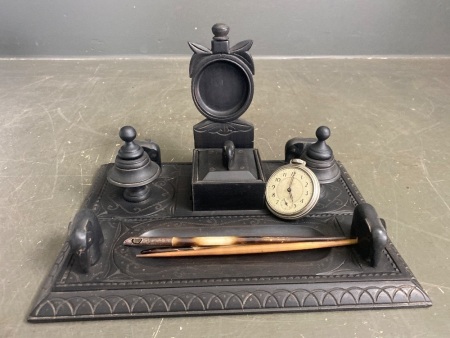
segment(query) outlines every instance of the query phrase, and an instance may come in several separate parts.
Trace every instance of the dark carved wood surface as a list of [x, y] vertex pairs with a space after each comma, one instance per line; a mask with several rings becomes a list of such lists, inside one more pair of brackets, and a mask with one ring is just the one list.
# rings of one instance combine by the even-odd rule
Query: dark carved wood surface
[[[164, 164], [161, 176], [151, 184], [152, 197], [144, 203], [130, 203], [121, 199], [121, 189], [108, 184], [105, 179], [106, 165], [100, 169], [84, 208], [93, 210], [99, 219], [104, 237], [101, 260], [85, 275], [73, 260], [66, 243], [40, 293], [29, 317], [29, 321], [44, 321], [198, 314], [327, 310], [387, 307], [428, 306], [432, 303], [390, 241], [377, 268], [373, 268], [363, 261], [351, 247], [324, 249], [305, 252], [278, 253], [261, 255], [167, 259], [136, 259], [135, 255], [139, 249], [122, 246], [124, 238], [137, 235], [170, 236], [216, 235], [221, 234], [263, 235], [349, 236], [353, 208], [364, 200], [345, 170], [340, 164], [342, 175], [339, 180], [325, 186], [320, 200], [309, 216], [296, 221], [281, 221], [264, 210], [256, 213], [232, 212], [217, 215], [211, 212], [192, 213], [189, 197], [190, 192], [191, 164]], [[263, 162], [263, 170], [268, 177], [282, 162]]]
[[194, 140], [195, 148], [222, 148], [225, 141], [228, 140], [232, 140], [237, 148], [254, 148], [254, 126], [250, 123], [242, 119], [237, 119], [233, 121], [224, 123], [219, 123], [206, 119], [193, 126]]

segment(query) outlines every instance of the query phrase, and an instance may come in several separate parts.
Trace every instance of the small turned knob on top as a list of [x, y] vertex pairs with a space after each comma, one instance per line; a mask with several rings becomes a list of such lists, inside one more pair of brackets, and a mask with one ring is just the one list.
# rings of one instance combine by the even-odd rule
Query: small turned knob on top
[[135, 139], [137, 134], [135, 129], [133, 127], [129, 126], [125, 126], [120, 129], [119, 136], [124, 142], [131, 142]]
[[229, 26], [225, 24], [221, 23], [217, 23], [212, 27], [212, 31], [214, 35], [213, 39], [216, 40], [220, 41], [224, 41], [228, 40]]
[[329, 128], [325, 126], [320, 126], [316, 131], [316, 136], [319, 141], [323, 141], [327, 140], [330, 136], [331, 133]]
[[136, 159], [143, 155], [144, 151], [139, 145], [133, 142], [137, 135], [136, 131], [133, 127], [129, 126], [125, 126], [120, 129], [119, 133], [119, 137], [126, 143], [120, 148], [117, 156], [122, 159], [129, 160]]

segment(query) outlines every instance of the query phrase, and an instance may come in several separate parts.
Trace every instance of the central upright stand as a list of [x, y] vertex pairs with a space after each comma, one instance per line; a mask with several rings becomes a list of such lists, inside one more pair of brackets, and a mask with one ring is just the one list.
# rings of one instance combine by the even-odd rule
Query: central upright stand
[[212, 29], [214, 35], [210, 49], [194, 43], [188, 43], [194, 53], [191, 59], [190, 72], [193, 99], [196, 107], [207, 118], [193, 127], [195, 147], [193, 156], [192, 189], [193, 211], [233, 210], [257, 210], [264, 209], [264, 197], [265, 181], [258, 151], [253, 148], [254, 136], [254, 125], [239, 118], [251, 104], [254, 88], [253, 82], [254, 66], [252, 58], [248, 51], [252, 45], [252, 40], [245, 40], [230, 48], [228, 36], [229, 27], [224, 24], [215, 24]]

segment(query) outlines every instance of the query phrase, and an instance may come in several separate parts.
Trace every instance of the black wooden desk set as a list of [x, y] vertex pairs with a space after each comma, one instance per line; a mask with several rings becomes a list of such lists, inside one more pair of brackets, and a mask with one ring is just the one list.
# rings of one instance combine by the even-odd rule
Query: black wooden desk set
[[316, 131], [316, 138], [296, 138], [286, 141], [284, 161], [263, 161], [254, 145], [254, 126], [240, 118], [252, 102], [254, 63], [249, 51], [253, 42], [247, 39], [230, 48], [227, 25], [215, 24], [211, 50], [195, 43], [188, 43], [193, 52], [189, 69], [195, 106], [207, 118], [193, 127], [195, 146], [192, 163], [161, 163], [160, 147], [153, 141], [135, 141], [136, 133], [134, 127], [124, 126], [119, 135], [124, 143], [118, 152], [115, 163], [101, 166], [83, 206], [69, 226], [69, 235], [29, 314], [28, 321], [45, 321], [124, 318], [177, 315], [259, 313], [431, 306], [431, 301], [388, 238], [385, 223], [370, 204], [366, 203], [341, 163], [335, 160], [332, 149], [326, 142], [330, 135], [330, 129], [322, 125]]

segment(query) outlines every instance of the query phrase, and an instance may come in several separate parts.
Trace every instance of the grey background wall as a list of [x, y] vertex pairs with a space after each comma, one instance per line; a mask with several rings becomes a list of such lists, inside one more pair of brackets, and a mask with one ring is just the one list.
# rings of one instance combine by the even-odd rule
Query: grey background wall
[[232, 43], [248, 37], [256, 41], [251, 53], [260, 55], [450, 55], [450, 1], [436, 0], [304, 0], [292, 1], [256, 0], [224, 1], [178, 0], [96, 0], [43, 0], [35, 1], [13, 0], [0, 0], [0, 57], [56, 56], [157, 55], [190, 54], [185, 41], [189, 40], [209, 45], [210, 28], [214, 22], [224, 22], [230, 25]]

